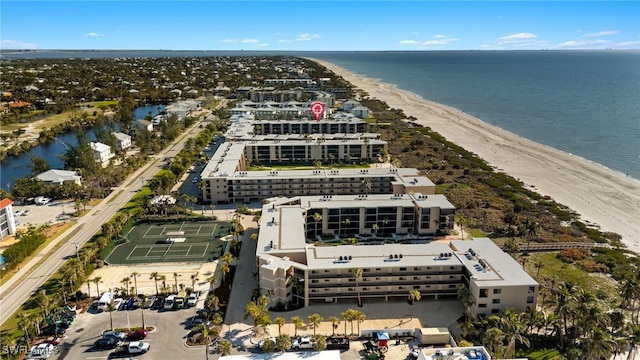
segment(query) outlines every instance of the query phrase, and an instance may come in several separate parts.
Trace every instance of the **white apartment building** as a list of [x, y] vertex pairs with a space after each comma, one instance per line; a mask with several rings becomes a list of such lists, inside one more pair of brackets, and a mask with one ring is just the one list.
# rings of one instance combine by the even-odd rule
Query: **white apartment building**
[[0, 200], [0, 240], [9, 235], [15, 235], [16, 231], [15, 219], [13, 209], [13, 201], [7, 198], [3, 198], [5, 199]]
[[[324, 234], [331, 215], [325, 217], [325, 209], [332, 208], [319, 203], [340, 201], [339, 211], [357, 208], [366, 214], [366, 201], [373, 201], [372, 205], [382, 200], [378, 195], [348, 200], [336, 196], [328, 200], [322, 197], [273, 198], [263, 209], [256, 256], [261, 291], [271, 294], [271, 305], [288, 302], [308, 306], [314, 303], [373, 298], [387, 300], [393, 298], [406, 299], [410, 290], [417, 290], [425, 297], [455, 297], [459, 288], [464, 285], [470, 288], [474, 297], [473, 315], [497, 313], [510, 307], [522, 312], [535, 307], [538, 285], [520, 266], [489, 239], [485, 238], [453, 242], [430, 241], [415, 235], [387, 236], [387, 241], [381, 241], [381, 236], [371, 236], [370, 231], [359, 235], [360, 241], [355, 245], [324, 246], [321, 242], [305, 241], [306, 235], [321, 227]], [[398, 229], [411, 227], [401, 219], [415, 218], [420, 214], [426, 214], [419, 195], [402, 195], [400, 199], [387, 199], [387, 208], [398, 201], [394, 220]], [[315, 223], [312, 213], [323, 207], [322, 225]], [[353, 274], [353, 269], [362, 269], [362, 278], [357, 281]], [[408, 202], [414, 203], [413, 214], [408, 210]], [[368, 214], [373, 217], [380, 221], [380, 214]], [[346, 236], [357, 238], [355, 233]]]

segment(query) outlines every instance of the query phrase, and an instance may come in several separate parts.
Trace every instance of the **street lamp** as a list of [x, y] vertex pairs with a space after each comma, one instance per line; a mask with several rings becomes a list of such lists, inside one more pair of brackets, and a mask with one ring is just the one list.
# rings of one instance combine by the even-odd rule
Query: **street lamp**
[[76, 249], [76, 256], [78, 260], [80, 260], [79, 255], [79, 248], [77, 242], [73, 241], [75, 242], [73, 243]]

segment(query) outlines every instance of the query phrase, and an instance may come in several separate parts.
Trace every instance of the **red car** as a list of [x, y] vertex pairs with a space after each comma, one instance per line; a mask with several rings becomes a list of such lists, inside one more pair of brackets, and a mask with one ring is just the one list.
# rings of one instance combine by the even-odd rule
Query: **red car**
[[126, 339], [132, 341], [138, 341], [146, 338], [148, 334], [148, 332], [147, 331], [143, 329], [139, 329], [128, 333]]

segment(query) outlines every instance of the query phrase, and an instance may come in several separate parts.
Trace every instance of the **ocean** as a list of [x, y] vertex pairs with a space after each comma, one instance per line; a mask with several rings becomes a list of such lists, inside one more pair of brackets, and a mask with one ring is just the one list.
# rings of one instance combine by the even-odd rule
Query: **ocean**
[[331, 62], [353, 72], [396, 85], [429, 100], [455, 107], [488, 123], [532, 140], [587, 159], [640, 180], [640, 51], [611, 51], [436, 51], [414, 52], [247, 52], [206, 51], [72, 52], [43, 52], [12, 55], [3, 53], [2, 58], [28, 57], [32, 58], [63, 57], [87, 58], [122, 57], [293, 55], [311, 57]]
[[444, 52], [368, 52], [316, 53], [313, 57], [333, 63], [353, 72], [396, 85], [429, 100], [455, 107], [488, 123], [526, 138], [587, 159], [640, 180], [640, 51], [544, 51]]

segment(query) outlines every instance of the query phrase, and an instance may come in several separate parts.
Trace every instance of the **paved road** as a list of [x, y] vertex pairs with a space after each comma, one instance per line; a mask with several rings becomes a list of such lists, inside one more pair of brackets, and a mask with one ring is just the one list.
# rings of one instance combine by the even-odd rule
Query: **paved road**
[[[185, 141], [194, 136], [200, 131], [199, 125], [204, 123], [200, 121], [193, 125], [190, 130], [159, 154], [155, 155], [149, 164], [132, 174], [118, 187], [113, 190], [109, 196], [98, 204], [86, 215], [79, 219], [77, 223], [50, 244], [11, 279], [0, 288], [0, 324], [4, 323], [29, 297], [38, 288], [61, 267], [67, 257], [75, 254], [76, 248], [74, 244], [81, 246], [91, 238], [100, 228], [102, 224], [106, 222], [134, 196], [141, 187], [144, 181], [152, 178], [163, 166], [165, 157], [173, 157], [181, 150]], [[50, 252], [54, 254], [45, 259]], [[44, 259], [43, 263], [37, 264]]]

